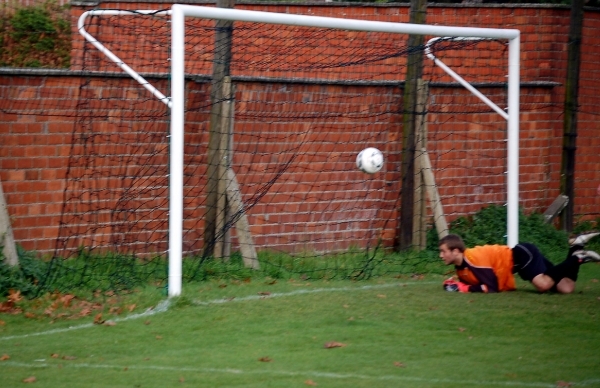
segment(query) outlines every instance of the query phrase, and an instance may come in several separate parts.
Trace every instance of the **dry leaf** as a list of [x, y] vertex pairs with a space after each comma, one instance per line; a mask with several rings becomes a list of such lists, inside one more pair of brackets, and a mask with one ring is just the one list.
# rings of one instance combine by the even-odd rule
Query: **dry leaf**
[[346, 344], [338, 342], [332, 341], [324, 344], [324, 348], [327, 349], [341, 347], [345, 347], [346, 345]]
[[5, 321], [1, 320], [0, 321], [0, 326], [4, 326], [5, 325]]
[[99, 313], [95, 316], [93, 324], [103, 324], [105, 322], [102, 318], [102, 313]]
[[60, 354], [54, 353], [49, 357], [53, 358], [57, 358], [61, 357], [58, 355]]
[[11, 357], [6, 354], [2, 354], [4, 355], [0, 356], [0, 361], [4, 361], [10, 359], [10, 358]]
[[25, 383], [34, 383], [36, 381], [36, 377], [32, 376], [27, 378], [26, 378], [22, 381]]
[[73, 356], [68, 356], [66, 355], [62, 357], [62, 359], [67, 360], [74, 360], [77, 358]]
[[116, 322], [114, 321], [112, 321], [108, 320], [110, 321], [105, 321], [103, 324], [103, 325], [108, 326], [115, 326], [116, 324]]
[[120, 315], [122, 312], [122, 307], [114, 306], [109, 309], [109, 314], [116, 315]]
[[258, 292], [258, 295], [266, 296], [271, 295], [271, 292], [265, 291], [261, 292]]
[[185, 381], [184, 377], [180, 377], [179, 380], [180, 383], [184, 383]]
[[563, 381], [558, 381], [557, 384], [558, 387], [571, 387], [573, 384], [569, 382]]
[[13, 303], [15, 303], [23, 299], [21, 295], [19, 290], [17, 290], [11, 289], [10, 291], [9, 289], [9, 294], [7, 298], [7, 300]]
[[150, 325], [151, 323], [151, 321], [150, 320], [146, 320], [144, 323], [144, 325]]
[[592, 279], [591, 282], [598, 283], [599, 280], [597, 279]]
[[306, 385], [311, 386], [317, 386], [318, 384], [312, 380], [307, 380], [303, 383]]
[[461, 332], [463, 332], [467, 329], [466, 328], [460, 327], [457, 329]]
[[64, 306], [65, 308], [70, 306], [72, 301], [75, 297], [74, 295], [67, 294], [62, 297], [61, 300], [63, 304], [63, 308]]
[[402, 368], [406, 366], [401, 362], [397, 361], [395, 361], [394, 364], [394, 366], [398, 367], [402, 367]]
[[386, 298], [386, 295], [384, 294], [378, 294], [377, 297], [382, 299]]
[[262, 357], [258, 359], [259, 361], [264, 362], [271, 362], [273, 361], [270, 357], [266, 356], [264, 357]]
[[35, 314], [30, 312], [27, 312], [23, 315], [27, 318], [35, 318]]
[[128, 311], [131, 312], [135, 309], [136, 305], [137, 304], [132, 304], [128, 306]]
[[157, 336], [155, 337], [157, 340], [161, 340], [163, 337], [159, 335], [155, 335]]

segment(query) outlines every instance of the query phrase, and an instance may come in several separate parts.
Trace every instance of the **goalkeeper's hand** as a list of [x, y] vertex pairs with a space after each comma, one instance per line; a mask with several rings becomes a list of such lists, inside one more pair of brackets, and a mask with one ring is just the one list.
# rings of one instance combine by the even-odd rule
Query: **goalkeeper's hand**
[[457, 281], [451, 278], [444, 281], [443, 286], [444, 290], [451, 292], [455, 292], [468, 293], [469, 291], [469, 285], [465, 283]]

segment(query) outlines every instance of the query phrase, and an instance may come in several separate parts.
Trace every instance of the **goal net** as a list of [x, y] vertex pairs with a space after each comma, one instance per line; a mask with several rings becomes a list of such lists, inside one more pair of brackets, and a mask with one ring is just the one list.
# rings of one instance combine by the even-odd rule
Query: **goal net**
[[[435, 228], [439, 217], [449, 220], [472, 213], [488, 204], [508, 204], [510, 221], [511, 172], [507, 182], [507, 159], [518, 121], [501, 112], [518, 113], [518, 31], [409, 25], [177, 5], [168, 11], [90, 11], [80, 19], [81, 55], [73, 59], [73, 66], [81, 70], [82, 81], [59, 235], [46, 284], [106, 288], [118, 289], [149, 281], [168, 286], [170, 295], [179, 295], [182, 279], [203, 279], [213, 276], [245, 277], [258, 270], [274, 278], [296, 275], [303, 278], [366, 277], [386, 272], [405, 273], [423, 272], [437, 261], [434, 254], [391, 255], [402, 226], [399, 221], [404, 152], [403, 116], [412, 113], [416, 120], [415, 160], [427, 158], [415, 166], [415, 207], [423, 210], [413, 233]], [[413, 113], [405, 111], [403, 104], [408, 58], [417, 53], [424, 56], [417, 97], [421, 102]], [[371, 176], [356, 169], [356, 155], [365, 147], [376, 147], [386, 156], [383, 170]], [[408, 46], [408, 33], [443, 38], [416, 46]], [[447, 63], [460, 77], [487, 97], [474, 95], [442, 67]], [[479, 39], [451, 39], [445, 36]]]

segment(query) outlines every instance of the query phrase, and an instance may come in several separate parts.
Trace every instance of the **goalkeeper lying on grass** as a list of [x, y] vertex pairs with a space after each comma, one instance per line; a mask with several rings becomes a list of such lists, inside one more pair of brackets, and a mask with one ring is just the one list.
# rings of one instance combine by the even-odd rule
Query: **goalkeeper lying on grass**
[[444, 282], [444, 289], [448, 291], [469, 292], [497, 292], [515, 290], [514, 273], [518, 273], [521, 278], [532, 283], [539, 292], [552, 291], [562, 293], [570, 293], [574, 291], [580, 265], [589, 262], [600, 262], [600, 254], [584, 249], [585, 244], [600, 233], [589, 233], [570, 240], [570, 247], [566, 260], [556, 265], [552, 264], [549, 260], [544, 257], [535, 245], [527, 243], [521, 243], [512, 248], [505, 245], [490, 245], [478, 246], [467, 249], [461, 237], [450, 233], [439, 241], [439, 255], [446, 265], [454, 265], [459, 280], [449, 279]]

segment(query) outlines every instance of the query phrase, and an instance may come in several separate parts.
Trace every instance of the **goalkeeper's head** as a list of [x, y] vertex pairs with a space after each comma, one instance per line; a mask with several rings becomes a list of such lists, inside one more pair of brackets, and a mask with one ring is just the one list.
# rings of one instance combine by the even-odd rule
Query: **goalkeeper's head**
[[446, 246], [449, 250], [453, 250], [457, 249], [462, 253], [464, 252], [466, 248], [464, 242], [460, 236], [455, 234], [448, 234], [439, 240], [438, 246], [440, 247], [445, 244]]
[[464, 256], [465, 246], [464, 242], [460, 236], [453, 234], [449, 234], [441, 239], [440, 240], [438, 245], [439, 247], [439, 257], [443, 260], [446, 265], [461, 265]]

